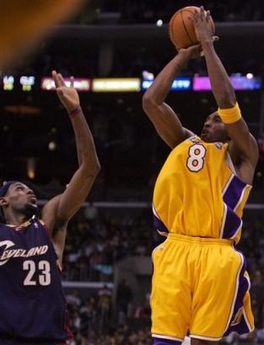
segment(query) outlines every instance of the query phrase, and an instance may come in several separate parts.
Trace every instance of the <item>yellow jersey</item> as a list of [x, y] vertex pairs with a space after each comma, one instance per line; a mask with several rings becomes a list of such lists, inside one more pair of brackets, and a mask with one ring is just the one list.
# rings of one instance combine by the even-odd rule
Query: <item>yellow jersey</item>
[[211, 143], [204, 142], [197, 136], [192, 136], [184, 141], [171, 151], [157, 178], [154, 189], [153, 198], [153, 202], [154, 224], [159, 233], [166, 236], [170, 233], [174, 233], [182, 235], [191, 236], [213, 238], [232, 239], [237, 243], [241, 237], [242, 217], [243, 210], [252, 186], [241, 181], [235, 174], [228, 151], [228, 144], [224, 144], [219, 142]]

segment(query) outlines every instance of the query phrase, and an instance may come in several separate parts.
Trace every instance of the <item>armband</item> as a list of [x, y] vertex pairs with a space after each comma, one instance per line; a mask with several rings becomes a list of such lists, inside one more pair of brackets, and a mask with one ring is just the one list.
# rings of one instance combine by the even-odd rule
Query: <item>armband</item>
[[81, 106], [78, 106], [78, 107], [74, 109], [70, 112], [68, 114], [70, 118], [72, 118], [76, 116], [78, 114], [82, 112], [82, 110]]
[[218, 113], [221, 119], [224, 124], [231, 124], [236, 122], [240, 120], [242, 116], [241, 117], [241, 112], [238, 103], [236, 102], [235, 106], [231, 108], [226, 109], [222, 109], [218, 108]]

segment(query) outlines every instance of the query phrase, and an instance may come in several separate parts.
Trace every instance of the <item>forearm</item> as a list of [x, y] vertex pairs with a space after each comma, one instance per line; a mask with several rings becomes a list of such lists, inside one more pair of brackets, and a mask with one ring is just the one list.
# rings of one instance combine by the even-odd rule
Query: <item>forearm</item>
[[81, 108], [79, 108], [77, 112], [75, 112], [73, 116], [71, 114], [70, 118], [74, 132], [75, 136], [77, 154], [78, 158], [79, 166], [84, 165], [89, 172], [93, 174], [98, 172], [100, 168], [100, 164], [97, 155], [93, 137], [87, 122]]
[[229, 77], [221, 61], [215, 51], [214, 46], [212, 41], [205, 41], [202, 45], [208, 72], [212, 89], [213, 94], [219, 108], [232, 108], [236, 102], [236, 98], [234, 90]]
[[171, 88], [174, 79], [178, 76], [185, 65], [189, 60], [189, 56], [187, 50], [182, 50], [168, 63], [156, 77], [153, 83], [145, 93], [145, 98], [151, 98], [155, 103], [160, 104], [164, 101], [168, 94]]
[[151, 86], [144, 94], [142, 103], [144, 111], [150, 119], [155, 127], [157, 132], [164, 141], [172, 148], [173, 148], [192, 134], [188, 131], [182, 126], [182, 125], [177, 115], [169, 105], [164, 102], [169, 92], [172, 84], [174, 80], [180, 72], [183, 67], [190, 59], [190, 53], [186, 50], [182, 50], [167, 64], [157, 76]]

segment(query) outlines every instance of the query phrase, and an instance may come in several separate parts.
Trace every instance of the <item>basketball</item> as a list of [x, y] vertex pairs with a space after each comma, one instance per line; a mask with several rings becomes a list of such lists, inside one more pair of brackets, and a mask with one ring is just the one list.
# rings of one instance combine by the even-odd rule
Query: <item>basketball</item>
[[[200, 8], [195, 6], [187, 6], [175, 12], [171, 18], [168, 25], [169, 35], [170, 39], [176, 48], [178, 50], [183, 48], [187, 48], [198, 43], [195, 32], [194, 26], [190, 18], [194, 16], [196, 10], [200, 11]], [[215, 26], [212, 17], [210, 17], [211, 21], [212, 29], [212, 36], [215, 32]]]

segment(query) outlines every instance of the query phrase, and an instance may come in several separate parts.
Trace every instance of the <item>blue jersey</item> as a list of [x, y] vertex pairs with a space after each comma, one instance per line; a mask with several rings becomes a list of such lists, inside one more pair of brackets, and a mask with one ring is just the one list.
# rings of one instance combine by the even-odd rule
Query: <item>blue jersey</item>
[[0, 331], [0, 344], [6, 339], [10, 338], [14, 340], [14, 344], [25, 341], [27, 345], [36, 342], [54, 344], [62, 343], [68, 338], [69, 332], [66, 308], [61, 281], [60, 273], [57, 263], [57, 257], [52, 243], [42, 222], [36, 219], [33, 219], [16, 228], [4, 224], [0, 224]]

